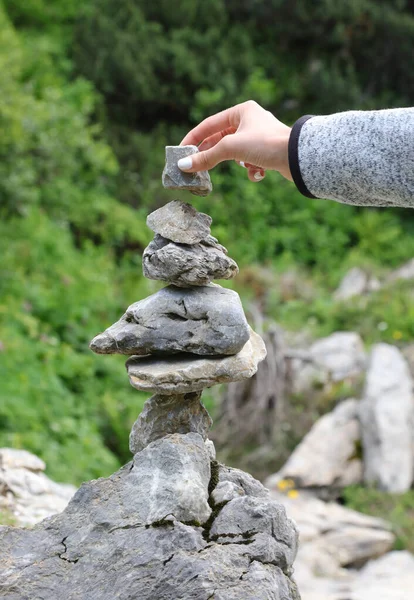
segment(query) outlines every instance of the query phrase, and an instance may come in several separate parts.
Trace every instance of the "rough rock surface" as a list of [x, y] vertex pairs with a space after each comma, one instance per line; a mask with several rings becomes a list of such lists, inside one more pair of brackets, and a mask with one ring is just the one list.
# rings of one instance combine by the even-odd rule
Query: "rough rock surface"
[[207, 196], [212, 190], [212, 185], [208, 171], [202, 171], [194, 173], [185, 173], [178, 168], [177, 163], [180, 159], [199, 152], [197, 146], [191, 145], [186, 146], [166, 146], [166, 164], [162, 176], [162, 182], [164, 187], [168, 189], [185, 190], [189, 191], [198, 196]]
[[43, 472], [47, 468], [41, 459], [27, 451], [7, 448], [0, 448], [0, 510], [10, 514], [18, 525], [27, 526], [33, 525], [43, 519], [64, 509], [76, 490], [75, 486], [67, 484], [58, 484], [48, 478]]
[[396, 347], [386, 344], [378, 344], [373, 347], [367, 375], [363, 401], [360, 406], [364, 459], [364, 479], [369, 484], [376, 484], [384, 491], [402, 493], [410, 489], [413, 480], [414, 468], [413, 434], [414, 428], [414, 407], [413, 384], [407, 363], [401, 353]]
[[201, 435], [204, 441], [212, 424], [212, 419], [200, 401], [201, 393], [197, 392], [181, 395], [155, 395], [147, 400], [140, 415], [134, 424], [130, 433], [129, 444], [131, 452], [135, 454], [145, 448], [148, 444], [169, 434], [176, 433], [184, 434], [192, 432]]
[[200, 242], [210, 236], [210, 228], [212, 221], [211, 217], [204, 213], [200, 213], [190, 204], [175, 200], [156, 210], [147, 217], [147, 224], [149, 228], [162, 237], [177, 243], [193, 245]]
[[359, 456], [359, 451], [361, 436], [358, 414], [359, 402], [353, 399], [349, 399], [339, 404], [334, 411], [325, 415], [318, 420], [310, 431], [296, 448], [286, 463], [278, 473], [269, 477], [265, 484], [273, 488], [281, 479], [293, 479], [296, 488], [314, 488], [315, 492], [319, 488], [333, 487], [338, 488], [361, 482], [362, 478], [362, 462]]
[[250, 339], [236, 355], [222, 358], [216, 357], [201, 358], [188, 355], [181, 355], [163, 358], [155, 357], [132, 357], [126, 362], [126, 366], [130, 380], [131, 385], [139, 390], [162, 394], [184, 394], [190, 392], [200, 391], [206, 387], [210, 387], [216, 384], [250, 378], [257, 370], [258, 363], [266, 357], [266, 349], [262, 339], [250, 329]]
[[149, 524], [159, 521], [170, 515], [182, 521], [196, 521], [200, 523], [206, 522], [210, 515], [211, 511], [208, 501], [208, 487], [211, 475], [210, 470], [210, 459], [203, 440], [201, 436], [195, 433], [182, 434], [174, 433], [153, 442], [134, 456], [132, 480], [136, 483], [136, 493], [134, 501], [135, 509], [144, 523]]
[[241, 350], [249, 338], [249, 329], [238, 294], [215, 284], [209, 286], [185, 289], [169, 286], [146, 298], [131, 305], [120, 320], [92, 340], [90, 347], [94, 352], [104, 354], [116, 353], [130, 355], [144, 355], [160, 353], [175, 353], [186, 352], [201, 355], [233, 355]]
[[[195, 457], [184, 449], [185, 457], [204, 472], [206, 462], [197, 460], [203, 455], [201, 438], [195, 434], [171, 436], [152, 444], [134, 457], [134, 462], [108, 478], [89, 482], [83, 485], [63, 513], [45, 521], [29, 530], [0, 527], [0, 597], [5, 600], [55, 600], [60, 597], [70, 600], [105, 600], [138, 598], [142, 600], [241, 600], [301, 600], [291, 576], [291, 562], [294, 558], [297, 533], [294, 524], [285, 516], [283, 507], [254, 495], [254, 486], [250, 486], [251, 495], [244, 497], [243, 519], [237, 529], [242, 539], [227, 537], [224, 544], [217, 543], [210, 534], [217, 518], [225, 526], [220, 515], [225, 508], [216, 506], [210, 520], [200, 527], [194, 520], [193, 495], [181, 493], [181, 502], [164, 508], [173, 511], [156, 521], [151, 521], [161, 513], [158, 509], [149, 520], [150, 509], [163, 502], [160, 482], [150, 470], [155, 466], [148, 449], [164, 447], [166, 451], [161, 462], [174, 471], [173, 482], [181, 475], [181, 483], [189, 490], [188, 471], [182, 472], [182, 459], [174, 447], [172, 457], [168, 460], [167, 451], [174, 438], [192, 440], [187, 449], [194, 448]], [[210, 481], [210, 492], [214, 485], [213, 476]]]
[[215, 279], [230, 279], [236, 276], [238, 272], [238, 267], [234, 260], [227, 256], [227, 252], [222, 245], [202, 242], [193, 245], [173, 243], [157, 234], [154, 239], [145, 250], [143, 254], [143, 275], [149, 279], [165, 281], [180, 287], [197, 286], [205, 286]]

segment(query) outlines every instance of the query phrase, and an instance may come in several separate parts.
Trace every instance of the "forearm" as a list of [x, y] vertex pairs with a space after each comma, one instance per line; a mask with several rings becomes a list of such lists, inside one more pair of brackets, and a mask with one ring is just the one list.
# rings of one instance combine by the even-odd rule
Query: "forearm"
[[309, 197], [326, 198], [349, 204], [360, 205], [414, 207], [414, 108], [407, 108], [377, 111], [352, 111], [326, 116], [318, 116], [301, 119], [294, 125], [289, 143], [289, 160], [291, 173], [299, 190]]

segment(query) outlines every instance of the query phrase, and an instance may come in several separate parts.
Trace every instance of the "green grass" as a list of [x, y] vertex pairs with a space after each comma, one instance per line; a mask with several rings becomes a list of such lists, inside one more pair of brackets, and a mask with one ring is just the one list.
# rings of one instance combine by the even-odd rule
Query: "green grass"
[[347, 507], [363, 513], [382, 518], [391, 523], [396, 539], [394, 547], [397, 550], [406, 550], [414, 552], [414, 489], [400, 495], [382, 492], [376, 489], [359, 486], [350, 486], [343, 491], [343, 498]]

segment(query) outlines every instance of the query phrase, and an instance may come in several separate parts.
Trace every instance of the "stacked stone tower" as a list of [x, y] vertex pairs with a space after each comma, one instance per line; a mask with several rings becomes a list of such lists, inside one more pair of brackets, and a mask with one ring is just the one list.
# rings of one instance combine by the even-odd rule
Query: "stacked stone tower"
[[[92, 340], [91, 347], [97, 353], [130, 355], [126, 363], [130, 383], [135, 388], [152, 394], [134, 425], [129, 438], [133, 461], [110, 477], [83, 484], [63, 513], [43, 522], [30, 531], [0, 531], [0, 551], [5, 560], [3, 573], [0, 562], [0, 596], [6, 600], [33, 598], [79, 600], [301, 600], [292, 576], [298, 538], [296, 526], [286, 515], [284, 507], [270, 499], [268, 491], [248, 474], [217, 463], [213, 443], [207, 438], [212, 420], [200, 400], [203, 389], [219, 383], [242, 380], [251, 377], [266, 354], [263, 340], [249, 328], [237, 293], [212, 283], [214, 279], [230, 279], [238, 273], [237, 265], [210, 232], [211, 218], [183, 202], [173, 201], [149, 215], [147, 222], [156, 235], [143, 254], [143, 270], [148, 278], [163, 281], [169, 285], [152, 295], [131, 305], [117, 322]], [[198, 184], [203, 194], [209, 187], [205, 174], [199, 178], [189, 176], [186, 183], [196, 192]], [[169, 186], [181, 186], [176, 172], [166, 169]]]
[[132, 430], [130, 438], [130, 448], [133, 455], [155, 440], [174, 433], [198, 433], [205, 441], [212, 421], [199, 400], [203, 389], [219, 383], [241, 380], [250, 377], [256, 372], [258, 363], [266, 356], [264, 342], [248, 326], [238, 294], [233, 291], [212, 283], [212, 279], [233, 277], [239, 272], [236, 263], [227, 255], [227, 251], [210, 233], [211, 217], [196, 211], [190, 204], [174, 201], [149, 215], [147, 222], [156, 235], [143, 254], [143, 271], [148, 278], [166, 281], [169, 285], [151, 296], [130, 306], [120, 320], [92, 340], [90, 348], [98, 353], [117, 353], [131, 355], [126, 364], [130, 382], [136, 389], [153, 393]]

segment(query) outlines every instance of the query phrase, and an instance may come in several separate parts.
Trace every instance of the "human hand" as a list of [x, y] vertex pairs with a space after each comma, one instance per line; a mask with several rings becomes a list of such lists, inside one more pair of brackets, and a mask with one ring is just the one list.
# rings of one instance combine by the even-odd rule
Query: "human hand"
[[291, 128], [285, 125], [254, 101], [248, 101], [230, 108], [207, 118], [188, 133], [182, 141], [180, 145], [198, 145], [199, 153], [189, 156], [178, 161], [178, 167], [185, 172], [194, 172], [204, 170], [209, 170], [221, 162], [227, 160], [234, 160], [248, 169], [248, 176], [251, 181], [258, 182], [265, 176], [265, 170], [277, 170], [286, 178], [292, 181], [288, 159], [288, 144]]

